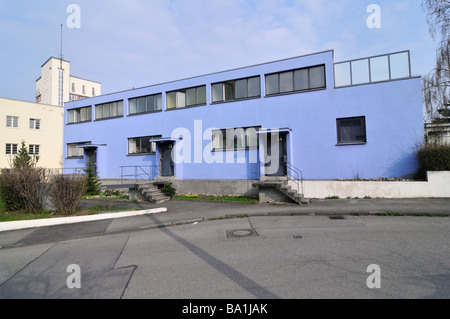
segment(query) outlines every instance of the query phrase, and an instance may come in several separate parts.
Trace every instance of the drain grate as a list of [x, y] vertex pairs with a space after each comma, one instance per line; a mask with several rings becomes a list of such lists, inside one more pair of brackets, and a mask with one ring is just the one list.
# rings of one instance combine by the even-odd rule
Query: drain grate
[[340, 215], [333, 215], [329, 217], [331, 220], [343, 220], [345, 219], [344, 216]]
[[244, 238], [255, 237], [259, 237], [259, 235], [255, 229], [241, 229], [239, 230], [228, 230], [227, 233], [227, 238]]

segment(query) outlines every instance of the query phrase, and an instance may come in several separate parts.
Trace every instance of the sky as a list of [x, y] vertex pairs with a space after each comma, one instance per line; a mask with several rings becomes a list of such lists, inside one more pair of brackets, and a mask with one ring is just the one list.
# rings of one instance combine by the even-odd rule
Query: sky
[[[106, 94], [196, 76], [334, 49], [335, 62], [406, 50], [411, 50], [412, 74], [420, 77], [431, 71], [435, 64], [435, 44], [429, 34], [424, 11], [421, 6], [422, 0], [88, 0], [0, 0], [0, 97], [35, 102], [36, 80], [40, 77], [42, 64], [51, 56], [60, 57], [61, 23], [63, 27], [63, 58], [71, 62], [71, 75], [96, 81], [102, 82], [102, 93]], [[369, 28], [367, 21], [373, 12], [368, 12], [368, 6], [375, 3], [380, 9], [380, 28]], [[66, 11], [72, 3], [80, 8], [79, 20], [75, 20], [74, 11]]]

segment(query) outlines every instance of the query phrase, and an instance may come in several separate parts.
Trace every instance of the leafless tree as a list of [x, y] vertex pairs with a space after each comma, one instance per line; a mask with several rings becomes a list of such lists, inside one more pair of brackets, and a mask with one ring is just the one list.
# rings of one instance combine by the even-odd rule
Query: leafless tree
[[429, 117], [434, 123], [445, 122], [450, 122], [450, 41], [449, 37], [450, 33], [450, 0], [423, 0], [422, 6], [426, 13], [430, 34], [435, 41], [438, 41], [438, 46], [436, 50], [436, 68], [427, 75], [423, 77], [423, 93], [426, 110]]

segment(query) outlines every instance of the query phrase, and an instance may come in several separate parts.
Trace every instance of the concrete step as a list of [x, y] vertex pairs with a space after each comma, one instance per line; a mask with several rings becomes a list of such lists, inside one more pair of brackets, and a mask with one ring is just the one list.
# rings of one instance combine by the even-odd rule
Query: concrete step
[[166, 196], [161, 197], [155, 198], [154, 198], [150, 200], [149, 201], [155, 204], [160, 204], [166, 202], [170, 200], [170, 198]]
[[147, 182], [147, 184], [138, 185], [138, 190], [146, 197], [148, 201], [152, 203], [157, 204], [163, 203], [169, 200], [171, 199], [165, 195], [161, 190], [153, 185], [157, 185], [155, 183], [151, 183], [150, 186]]

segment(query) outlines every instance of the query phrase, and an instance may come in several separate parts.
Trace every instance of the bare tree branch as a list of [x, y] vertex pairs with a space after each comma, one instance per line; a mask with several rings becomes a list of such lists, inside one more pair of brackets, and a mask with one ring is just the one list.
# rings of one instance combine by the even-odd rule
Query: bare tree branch
[[443, 118], [450, 120], [449, 112], [450, 90], [450, 4], [450, 0], [422, 0], [422, 6], [425, 12], [430, 34], [435, 41], [439, 35], [440, 39], [439, 44], [436, 50], [436, 68], [422, 78], [423, 95], [426, 112], [432, 121], [437, 121], [442, 122]]

